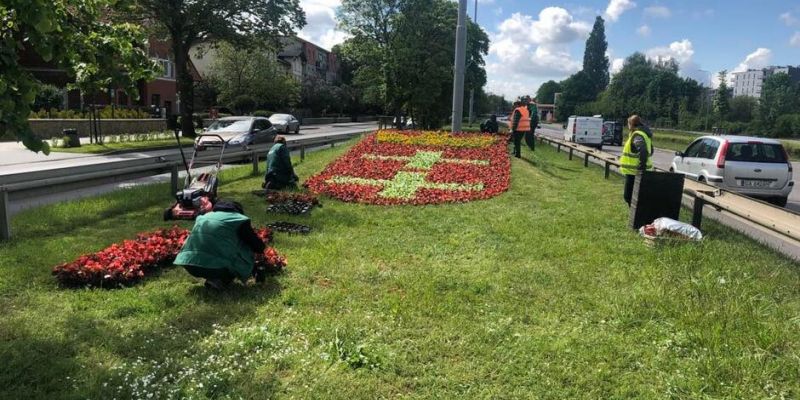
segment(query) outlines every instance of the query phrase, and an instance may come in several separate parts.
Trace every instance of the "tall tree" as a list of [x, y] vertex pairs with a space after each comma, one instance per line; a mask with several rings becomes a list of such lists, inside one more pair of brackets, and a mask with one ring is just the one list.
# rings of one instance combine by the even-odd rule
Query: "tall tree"
[[763, 85], [759, 108], [759, 117], [763, 125], [769, 128], [773, 127], [775, 123], [781, 116], [793, 113], [800, 113], [800, 101], [797, 96], [800, 96], [800, 88], [792, 84], [789, 74], [779, 73], [770, 76], [766, 79]]
[[218, 92], [218, 101], [222, 104], [231, 107], [238, 96], [247, 95], [256, 100], [256, 107], [271, 110], [283, 109], [294, 105], [298, 102], [300, 93], [300, 84], [283, 69], [268, 48], [258, 47], [237, 49], [226, 43], [219, 43], [215, 51], [216, 55], [210, 67], [208, 79]]
[[189, 69], [189, 51], [192, 46], [212, 38], [218, 41], [226, 41], [237, 47], [254, 39], [277, 45], [278, 37], [291, 35], [305, 25], [305, 15], [297, 0], [137, 0], [141, 7], [140, 14], [148, 21], [155, 21], [166, 34], [170, 41], [175, 59], [177, 83], [180, 99], [181, 128], [185, 136], [194, 136], [194, 127], [192, 123], [193, 105], [192, 89], [194, 80]]
[[609, 60], [606, 54], [608, 45], [606, 38], [603, 17], [597, 16], [592, 30], [586, 42], [586, 45], [583, 62], [583, 70], [592, 82], [594, 90], [592, 97], [596, 98], [601, 91], [605, 90], [609, 83], [609, 69], [610, 65]]
[[730, 90], [727, 84], [727, 70], [721, 70], [718, 75], [719, 85], [713, 99], [713, 109], [720, 121], [727, 116], [730, 109]]
[[19, 63], [22, 52], [28, 52], [66, 71], [68, 77], [81, 87], [92, 85], [122, 87], [132, 94], [136, 94], [135, 84], [138, 80], [153, 77], [155, 65], [150, 61], [145, 50], [146, 40], [144, 33], [139, 26], [121, 20], [116, 16], [132, 8], [129, 0], [3, 0], [0, 4], [0, 87], [0, 136], [9, 133], [18, 138], [30, 150], [49, 153], [49, 145], [32, 134], [27, 120], [41, 83]]
[[537, 91], [536, 98], [537, 102], [547, 104], [555, 104], [555, 93], [561, 92], [562, 90], [561, 84], [555, 81], [551, 80], [542, 84]]
[[569, 116], [574, 115], [576, 110], [582, 105], [596, 100], [592, 93], [595, 82], [591, 79], [587, 73], [583, 71], [579, 71], [561, 83], [563, 90], [562, 94], [559, 98], [557, 105], [557, 117], [561, 120], [566, 120]]

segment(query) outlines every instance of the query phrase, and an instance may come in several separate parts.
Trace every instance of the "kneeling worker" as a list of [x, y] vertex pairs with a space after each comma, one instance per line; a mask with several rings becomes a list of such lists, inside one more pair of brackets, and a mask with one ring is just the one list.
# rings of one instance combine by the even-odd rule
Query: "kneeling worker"
[[282, 136], [276, 136], [273, 145], [268, 153], [266, 162], [267, 166], [267, 171], [265, 176], [265, 180], [262, 186], [267, 189], [278, 190], [282, 189], [286, 187], [295, 185], [299, 180], [293, 169], [291, 162], [290, 153], [286, 145], [286, 139]]
[[205, 286], [210, 289], [222, 290], [237, 277], [244, 283], [254, 272], [254, 253], [262, 253], [265, 249], [265, 244], [254, 232], [249, 218], [245, 216], [242, 206], [236, 202], [219, 200], [211, 212], [198, 217], [191, 232], [174, 262], [175, 265], [183, 266], [192, 276], [206, 279]]
[[481, 132], [493, 134], [498, 134], [499, 128], [496, 115], [492, 114], [489, 119], [481, 123]]
[[624, 200], [630, 207], [632, 197], [635, 179], [637, 174], [643, 171], [651, 171], [654, 169], [652, 157], [653, 153], [652, 134], [642, 121], [638, 115], [633, 115], [628, 120], [629, 136], [623, 148], [620, 160], [620, 172], [625, 176], [624, 195]]

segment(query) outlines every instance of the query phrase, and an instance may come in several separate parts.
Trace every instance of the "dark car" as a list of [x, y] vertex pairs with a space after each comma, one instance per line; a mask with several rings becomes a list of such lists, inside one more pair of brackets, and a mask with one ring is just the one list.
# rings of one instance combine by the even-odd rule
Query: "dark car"
[[272, 123], [266, 118], [262, 117], [258, 117], [241, 116], [239, 117], [229, 117], [221, 118], [213, 122], [196, 140], [196, 145], [201, 146], [207, 142], [218, 142], [217, 137], [204, 137], [203, 134], [213, 134], [222, 137], [226, 142], [228, 146], [245, 146], [262, 143], [271, 143], [274, 139], [276, 135], [276, 130]]
[[292, 132], [295, 134], [299, 134], [300, 121], [293, 116], [289, 114], [274, 114], [268, 118], [277, 131], [283, 133], [288, 134]]
[[607, 144], [621, 146], [623, 139], [623, 124], [615, 121], [604, 121], [602, 129], [602, 140], [603, 144]]

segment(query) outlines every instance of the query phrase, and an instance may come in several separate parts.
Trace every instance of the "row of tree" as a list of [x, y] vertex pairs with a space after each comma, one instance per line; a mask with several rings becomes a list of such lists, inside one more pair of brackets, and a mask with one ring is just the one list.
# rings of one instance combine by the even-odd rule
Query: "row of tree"
[[[344, 0], [338, 12], [340, 25], [351, 37], [334, 49], [341, 63], [342, 83], [350, 89], [353, 101], [358, 104], [379, 108], [392, 115], [406, 114], [419, 126], [426, 128], [437, 128], [446, 123], [452, 104], [454, 45], [458, 4], [447, 0]], [[488, 53], [489, 37], [474, 21], [469, 21], [467, 28], [467, 54], [465, 84], [465, 104], [469, 104], [469, 89], [474, 90], [479, 113], [491, 107], [491, 100], [482, 90], [487, 81], [483, 57]]]
[[674, 60], [653, 60], [638, 52], [628, 57], [624, 62], [622, 69], [613, 76], [609, 77], [609, 64], [603, 18], [597, 17], [592, 31], [587, 41], [584, 56], [583, 69], [561, 82], [549, 81], [540, 86], [537, 92], [538, 101], [546, 103], [554, 102], [556, 93], [561, 93], [557, 101], [557, 118], [562, 122], [572, 115], [602, 115], [607, 119], [623, 119], [633, 114], [638, 114], [654, 125], [691, 130], [709, 130], [714, 126], [732, 133], [745, 133], [783, 137], [800, 135], [800, 84], [792, 82], [787, 74], [774, 74], [765, 81], [760, 99], [744, 96], [733, 97], [727, 82], [727, 71], [722, 71], [717, 78], [721, 83], [716, 92], [709, 89], [692, 79], [680, 77], [679, 66]]

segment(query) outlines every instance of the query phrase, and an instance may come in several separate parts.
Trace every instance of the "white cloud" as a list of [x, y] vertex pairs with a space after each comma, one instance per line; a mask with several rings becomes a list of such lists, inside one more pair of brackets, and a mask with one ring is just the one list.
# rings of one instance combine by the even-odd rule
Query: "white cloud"
[[614, 58], [611, 62], [611, 71], [610, 71], [612, 75], [618, 73], [623, 68], [625, 59], [621, 58]]
[[643, 25], [637, 29], [637, 33], [641, 36], [643, 37], [647, 37], [651, 35], [652, 31], [650, 27], [647, 25]]
[[636, 3], [630, 0], [610, 0], [605, 12], [606, 18], [612, 22], [616, 22], [621, 16], [625, 12], [636, 7]]
[[789, 42], [791, 46], [796, 47], [800, 47], [800, 31], [798, 31], [791, 37], [790, 42]]
[[707, 19], [712, 17], [716, 14], [714, 9], [704, 9], [706, 10], [701, 10], [693, 11], [691, 16], [695, 19]]
[[581, 69], [581, 63], [572, 57], [569, 44], [586, 39], [592, 27], [587, 23], [575, 20], [569, 12], [562, 8], [548, 7], [539, 12], [538, 19], [517, 12], [499, 24], [498, 32], [491, 34], [490, 60], [486, 67], [489, 78], [487, 85], [489, 91], [510, 96], [517, 96], [521, 94], [529, 94], [537, 85], [548, 79], [561, 79]]
[[704, 85], [708, 85], [711, 83], [708, 72], [701, 69], [699, 65], [692, 60], [695, 53], [692, 42], [686, 38], [682, 40], [673, 42], [666, 46], [649, 49], [645, 53], [649, 59], [665, 61], [671, 59], [675, 61], [678, 65], [680, 76], [693, 79]]
[[651, 6], [644, 9], [644, 15], [649, 17], [656, 18], [669, 18], [672, 14], [670, 9], [664, 6]]
[[661, 59], [661, 60], [672, 59], [676, 61], [680, 64], [690, 61], [694, 53], [693, 45], [691, 41], [687, 39], [680, 41], [681, 42], [676, 41], [665, 47], [657, 47], [646, 51], [646, 55], [648, 58], [656, 60]]
[[738, 65], [732, 72], [743, 72], [749, 69], [755, 69], [764, 68], [768, 66], [772, 58], [772, 51], [767, 48], [758, 48], [758, 49], [746, 56], [745, 60]]
[[567, 11], [561, 8], [550, 7], [542, 10], [539, 15], [539, 19], [535, 20], [530, 16], [516, 13], [501, 23], [499, 27], [499, 32], [493, 35], [489, 53], [497, 56], [507, 73], [531, 74], [540, 74], [549, 76], [567, 74], [577, 71], [581, 67], [571, 56], [567, 45], [572, 42], [586, 38], [591, 28], [586, 23], [575, 21]]
[[305, 10], [307, 24], [298, 34], [298, 36], [327, 49], [344, 41], [348, 37], [345, 33], [337, 29], [337, 23], [335, 19], [335, 11], [341, 4], [341, 0], [301, 0], [300, 5]]
[[800, 25], [800, 20], [793, 16], [791, 12], [785, 12], [779, 16], [779, 20], [783, 22], [786, 26], [791, 27]]

